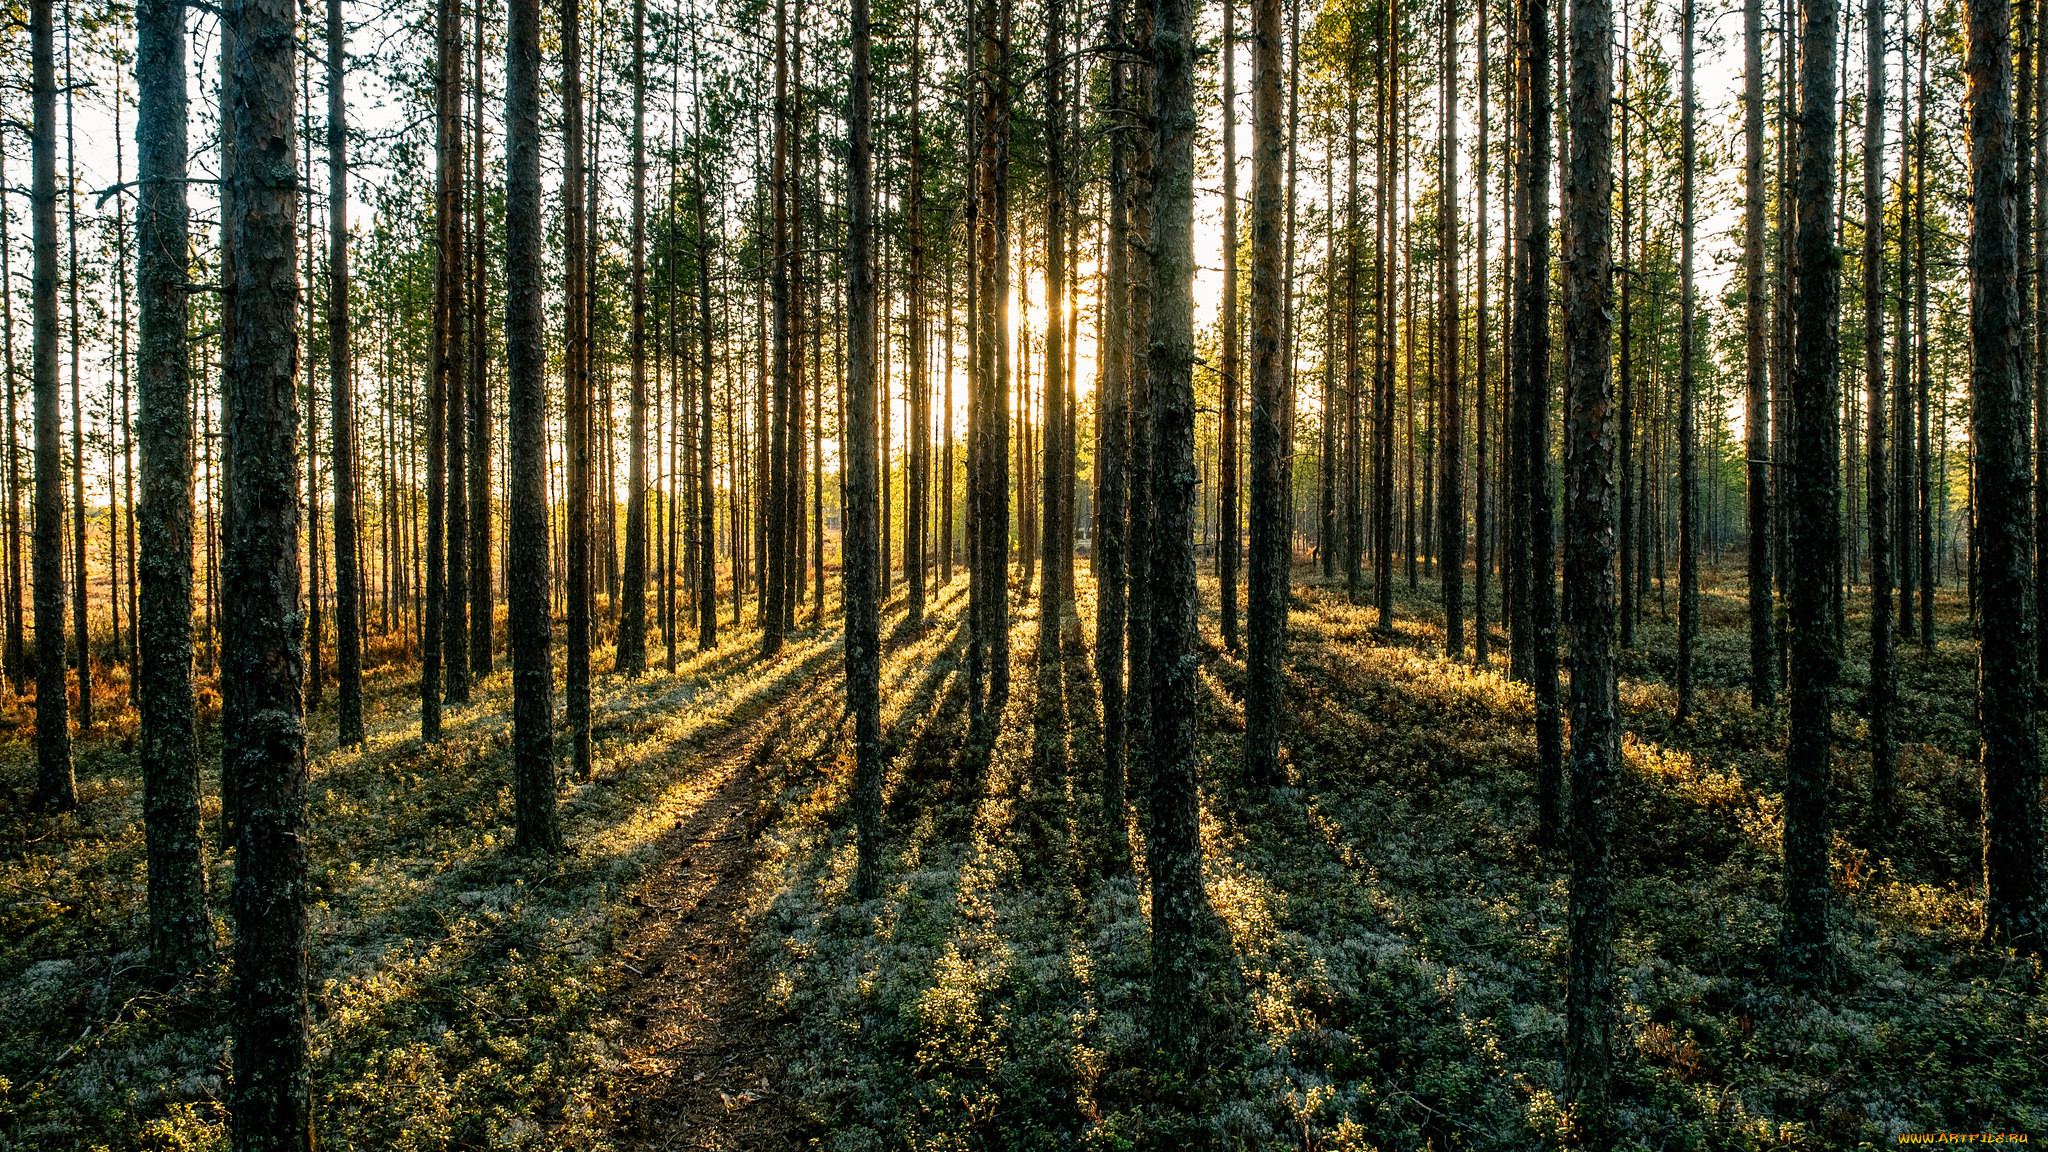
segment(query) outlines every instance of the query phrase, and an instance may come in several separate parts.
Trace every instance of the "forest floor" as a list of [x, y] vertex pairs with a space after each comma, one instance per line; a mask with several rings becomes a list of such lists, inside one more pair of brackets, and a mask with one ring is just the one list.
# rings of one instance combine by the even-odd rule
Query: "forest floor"
[[[548, 861], [510, 852], [508, 677], [502, 668], [422, 746], [406, 668], [372, 672], [367, 747], [337, 752], [330, 712], [313, 718], [313, 999], [316, 1112], [324, 1149], [594, 1148], [1524, 1148], [1578, 1144], [1561, 1107], [1564, 861], [1535, 852], [1530, 693], [1492, 669], [1444, 661], [1432, 581], [1396, 598], [1397, 636], [1300, 569], [1290, 630], [1288, 787], [1255, 794], [1237, 785], [1243, 667], [1205, 617], [1201, 744], [1209, 932], [1203, 1069], [1189, 1077], [1154, 1073], [1147, 1046], [1143, 777], [1131, 786], [1135, 876], [1102, 851], [1091, 588], [1084, 576], [1059, 678], [1035, 675], [1035, 607], [1014, 609], [1012, 689], [989, 741], [967, 739], [961, 579], [939, 592], [925, 628], [903, 626], [900, 595], [885, 617], [886, 888], [879, 900], [851, 905], [850, 759], [835, 627], [804, 628], [765, 662], [750, 631], [726, 632], [721, 649], [627, 681], [598, 652], [593, 777], [561, 788], [570, 852]], [[1652, 606], [1623, 672], [1626, 768], [1620, 795], [1621, 1117], [1627, 1148], [1889, 1148], [1905, 1132], [2048, 1132], [2048, 1002], [2039, 965], [1982, 945], [1972, 687], [1974, 652], [1955, 600], [1942, 599], [1940, 642], [1902, 654], [1902, 826], [1884, 857], [1865, 838], [1859, 618], [1837, 707], [1835, 990], [1809, 999], [1774, 981], [1783, 712], [1748, 705], [1742, 583], [1707, 578], [1697, 720], [1673, 722], [1672, 631]], [[169, 992], [150, 987], [143, 971], [143, 876], [132, 712], [77, 743], [80, 809], [55, 820], [25, 810], [33, 764], [27, 710], [9, 703], [10, 741], [0, 753], [0, 1149], [224, 1148], [225, 966]], [[229, 863], [214, 861], [220, 939]], [[219, 811], [209, 762], [205, 814], [214, 834]]]

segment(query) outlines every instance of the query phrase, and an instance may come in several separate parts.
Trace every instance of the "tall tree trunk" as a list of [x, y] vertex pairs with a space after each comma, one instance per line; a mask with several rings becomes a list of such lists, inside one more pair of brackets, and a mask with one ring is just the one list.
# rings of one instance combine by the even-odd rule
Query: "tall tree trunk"
[[906, 528], [905, 535], [906, 619], [912, 626], [923, 626], [927, 592], [930, 445], [929, 385], [926, 374], [927, 343], [926, 258], [923, 213], [922, 31], [920, 13], [914, 13], [912, 24], [908, 199], [908, 309], [907, 313], [909, 404], [909, 467], [906, 482]]
[[1694, 653], [1699, 627], [1697, 554], [1698, 548], [1695, 370], [1696, 350], [1694, 268], [1696, 133], [1696, 99], [1694, 87], [1694, 0], [1682, 0], [1681, 94], [1681, 228], [1680, 341], [1677, 428], [1679, 444], [1678, 493], [1679, 515], [1679, 619], [1676, 685], [1678, 719], [1683, 723], [1692, 717], [1694, 696]]
[[1640, 270], [1627, 255], [1635, 210], [1631, 180], [1630, 112], [1633, 100], [1632, 67], [1634, 48], [1627, 4], [1622, 5], [1623, 49], [1620, 89], [1619, 135], [1620, 151], [1620, 232], [1618, 237], [1625, 267], [1621, 269], [1617, 402], [1619, 415], [1617, 479], [1619, 483], [1619, 522], [1617, 534], [1619, 611], [1618, 644], [1623, 649], [1634, 649], [1637, 606], [1633, 592], [1636, 524], [1635, 447], [1637, 428], [1634, 377], [1635, 346], [1633, 341], [1634, 289]]
[[1292, 519], [1288, 498], [1285, 423], [1291, 381], [1286, 360], [1282, 248], [1280, 0], [1253, 0], [1253, 155], [1250, 456], [1250, 551], [1247, 578], [1247, 620], [1245, 778], [1255, 787], [1282, 783], [1279, 749]]
[[584, 138], [580, 0], [562, 0], [562, 106], [564, 129], [563, 231], [565, 252], [564, 288], [565, 306], [564, 402], [566, 623], [565, 711], [572, 744], [571, 774], [576, 780], [588, 779], [591, 762], [590, 656], [592, 639], [591, 430], [590, 251], [586, 217], [587, 155]]
[[51, 0], [31, 0], [30, 19], [33, 83], [32, 170], [34, 464], [33, 621], [36, 640], [37, 801], [46, 809], [67, 810], [75, 804], [68, 712], [64, 614], [62, 449], [59, 382], [56, 219], [54, 23]]
[[232, 1138], [237, 1151], [303, 1149], [312, 1145], [307, 976], [307, 785], [299, 617], [299, 536], [296, 374], [298, 338], [296, 217], [298, 172], [294, 109], [295, 6], [282, 0], [237, 0], [226, 17], [236, 30], [222, 76], [235, 159], [232, 180], [235, 338], [227, 350], [224, 436], [231, 457], [227, 544], [223, 561], [225, 629], [237, 637], [222, 675], [225, 713], [238, 721], [222, 727], [224, 774], [238, 791], [233, 913], [235, 942], [230, 1017], [233, 1031]]
[[192, 504], [193, 458], [187, 317], [189, 225], [185, 179], [188, 161], [184, 7], [173, 0], [146, 0], [136, 8], [138, 96], [138, 242], [140, 431], [143, 471], [139, 530], [142, 535], [140, 616], [136, 619], [141, 652], [137, 678], [152, 962], [166, 978], [177, 979], [200, 969], [213, 953], [213, 927], [207, 911], [192, 677]]
[[1474, 284], [1476, 367], [1474, 378], [1473, 561], [1473, 663], [1481, 669], [1490, 666], [1490, 647], [1488, 602], [1490, 550], [1488, 431], [1491, 421], [1488, 393], [1489, 372], [1488, 263], [1490, 241], [1488, 191], [1490, 168], [1490, 104], [1491, 66], [1489, 35], [1489, 2], [1483, 0], [1477, 6], [1477, 74], [1478, 125], [1475, 147], [1478, 170], [1475, 206], [1477, 219], [1476, 272]]
[[1010, 11], [1005, 0], [984, 0], [977, 13], [977, 53], [979, 58], [975, 229], [978, 320], [975, 387], [979, 396], [975, 459], [969, 465], [976, 478], [974, 525], [976, 588], [970, 588], [970, 615], [975, 619], [970, 667], [971, 703], [980, 703], [981, 678], [986, 677], [988, 703], [974, 710], [977, 723], [986, 732], [989, 704], [998, 707], [1007, 694], [1009, 653], [1008, 596], [1009, 483], [1008, 330], [1009, 282], [1007, 248], [1009, 106], [1008, 97]]
[[629, 405], [627, 520], [621, 586], [622, 603], [615, 649], [616, 669], [626, 676], [637, 676], [646, 668], [647, 412], [646, 291], [645, 0], [633, 0], [633, 201], [631, 289], [631, 373]]
[[[1065, 322], [1062, 297], [1066, 278], [1064, 156], [1064, 31], [1060, 0], [1047, 0], [1044, 135], [1046, 195], [1045, 327], [1042, 419], [1041, 550], [1043, 563], [1037, 642], [1037, 732], [1042, 745], [1056, 744], [1066, 728], [1061, 654], [1062, 593], [1065, 586], [1062, 515], [1065, 414]], [[1041, 769], [1052, 758], [1053, 748], [1040, 747]]]
[[1443, 7], [1442, 107], [1440, 201], [1440, 340], [1441, 414], [1437, 428], [1439, 476], [1437, 480], [1440, 582], [1446, 625], [1446, 655], [1461, 658], [1464, 646], [1464, 587], [1465, 540], [1463, 431], [1459, 360], [1461, 352], [1458, 255], [1460, 241], [1457, 184], [1458, 121], [1457, 116], [1458, 19], [1454, 0], [1447, 0]]
[[1930, 389], [1931, 382], [1930, 359], [1931, 336], [1928, 321], [1928, 247], [1926, 205], [1928, 133], [1926, 114], [1928, 99], [1927, 72], [1930, 26], [1927, 4], [1922, 0], [1919, 33], [1915, 136], [1914, 227], [1915, 234], [1914, 279], [1914, 328], [1916, 332], [1916, 370], [1917, 443], [1914, 475], [1917, 509], [1919, 601], [1920, 623], [1918, 634], [1922, 647], [1930, 652], [1935, 642], [1933, 594], [1936, 582]]
[[[4, 327], [5, 373], [5, 500], [6, 563], [5, 648], [0, 657], [0, 673], [4, 673], [9, 688], [17, 697], [26, 693], [26, 679], [23, 598], [26, 593], [22, 541], [20, 446], [18, 423], [17, 370], [13, 317], [13, 283], [11, 271], [12, 226], [5, 213], [0, 213], [0, 327]], [[0, 186], [5, 186], [5, 157], [0, 154]]]
[[788, 415], [792, 356], [800, 353], [792, 347], [790, 315], [792, 310], [790, 265], [794, 259], [790, 238], [790, 167], [794, 126], [788, 88], [789, 35], [786, 0], [777, 0], [774, 129], [775, 135], [770, 194], [772, 199], [771, 286], [773, 341], [773, 373], [762, 518], [765, 529], [761, 656], [773, 656], [783, 643], [786, 590], [788, 471]]
[[1396, 39], [1394, 5], [1381, 6], [1383, 24], [1380, 32], [1378, 113], [1380, 122], [1378, 157], [1379, 227], [1376, 232], [1374, 258], [1377, 289], [1375, 296], [1376, 338], [1372, 425], [1372, 510], [1370, 516], [1373, 540], [1376, 630], [1383, 639], [1393, 636], [1394, 455], [1394, 316], [1396, 281], [1392, 271], [1396, 239], [1393, 191], [1398, 129], [1404, 137], [1407, 125], [1397, 123], [1396, 103], [1400, 100], [1406, 65]]
[[66, 0], [64, 47], [66, 152], [67, 277], [71, 423], [72, 603], [78, 694], [78, 722], [81, 733], [91, 729], [94, 719], [88, 605], [87, 527], [83, 480], [85, 454], [83, 435], [85, 420], [81, 397], [80, 356], [83, 337], [80, 315], [76, 193], [77, 189], [71, 41], [73, 24], [71, 6]]
[[[708, 222], [707, 177], [704, 164], [705, 142], [699, 101], [694, 148], [695, 177], [694, 183], [700, 338], [699, 393], [701, 416], [697, 457], [700, 549], [698, 555], [698, 579], [699, 651], [707, 651], [717, 647], [715, 532], [713, 522], [713, 471], [712, 326], [710, 276], [711, 244]], [[731, 564], [736, 597], [742, 573], [738, 550], [734, 546]]]
[[879, 620], [876, 572], [878, 549], [876, 450], [877, 399], [874, 255], [872, 243], [871, 72], [868, 0], [851, 0], [852, 65], [847, 176], [849, 197], [847, 318], [848, 332], [847, 382], [845, 551], [842, 594], [846, 633], [844, 646], [849, 710], [854, 717], [856, 763], [853, 802], [858, 840], [858, 858], [853, 894], [856, 901], [872, 900], [880, 894], [881, 866], [879, 857], [883, 782], [879, 690]]
[[1877, 843], [1887, 842], [1894, 820], [1896, 738], [1892, 733], [1891, 715], [1896, 688], [1893, 649], [1891, 553], [1885, 371], [1883, 275], [1884, 238], [1883, 167], [1885, 79], [1884, 0], [1866, 0], [1866, 94], [1864, 108], [1864, 187], [1863, 304], [1868, 526], [1870, 569], [1869, 741], [1871, 749], [1870, 831]]
[[[347, 201], [348, 183], [346, 100], [346, 33], [340, 0], [328, 0], [326, 13], [329, 254], [328, 323], [333, 487], [332, 531], [335, 548], [335, 600], [338, 739], [343, 746], [360, 745], [365, 738], [363, 714], [355, 462], [354, 403], [349, 292]], [[186, 565], [187, 594], [182, 602], [183, 626], [189, 631], [189, 561]], [[183, 488], [185, 505], [189, 505], [189, 446]], [[178, 304], [178, 317], [182, 333], [183, 303]], [[149, 553], [156, 556], [161, 549], [153, 544]], [[185, 532], [189, 554], [189, 524]], [[184, 661], [189, 665], [189, 643]]]
[[1747, 543], [1747, 597], [1749, 612], [1749, 681], [1752, 706], [1771, 707], [1776, 697], [1776, 663], [1771, 576], [1773, 569], [1771, 546], [1771, 443], [1765, 332], [1763, 125], [1762, 0], [1744, 0], [1745, 85], [1744, 94], [1745, 181], [1744, 210], [1746, 511]]
[[[540, 0], [509, 0], [507, 14], [505, 223], [507, 392], [507, 635], [513, 672], [513, 763], [516, 847], [529, 852], [559, 852], [563, 841], [555, 806], [556, 784], [553, 750], [551, 636], [549, 613], [549, 536], [546, 365], [540, 166]], [[578, 0], [563, 0], [566, 10]]]
[[1127, 560], [1125, 536], [1130, 435], [1129, 252], [1127, 158], [1130, 133], [1126, 61], [1129, 55], [1124, 0], [1110, 0], [1107, 18], [1109, 151], [1107, 264], [1100, 336], [1100, 386], [1096, 405], [1097, 431], [1095, 534], [1091, 557], [1097, 604], [1095, 660], [1103, 718], [1101, 802], [1106, 834], [1105, 857], [1119, 871], [1128, 867], [1129, 849], [1125, 826], [1124, 685]]
[[489, 349], [487, 298], [489, 285], [487, 225], [488, 207], [484, 183], [485, 164], [483, 43], [485, 38], [484, 4], [478, 0], [473, 10], [472, 59], [472, 219], [470, 311], [470, 353], [467, 360], [466, 417], [468, 424], [469, 571], [467, 583], [470, 600], [468, 675], [474, 680], [490, 675], [494, 661], [494, 621], [492, 553], [491, 420], [487, 377]]
[[2023, 143], [2014, 136], [2010, 0], [1977, 0], [1969, 8], [1967, 65], [1973, 218], [1969, 255], [1971, 279], [1971, 441], [1975, 463], [1973, 488], [1982, 622], [1977, 698], [1981, 742], [1987, 935], [2028, 951], [2040, 950], [2043, 912], [2041, 773], [2034, 707], [2036, 694], [2030, 539], [2028, 382], [2022, 373], [2016, 155]]
[[1545, 0], [1522, 0], [1520, 92], [1523, 133], [1518, 159], [1522, 212], [1516, 308], [1514, 386], [1517, 413], [1518, 495], [1526, 521], [1526, 550], [1517, 560], [1517, 578], [1523, 581], [1536, 712], [1539, 844], [1553, 843], [1562, 827], [1562, 737], [1559, 714], [1551, 498], [1548, 444], [1551, 344], [1549, 330], [1549, 173], [1552, 160], [1549, 21]]
[[[1609, 0], [1580, 0], [1572, 5], [1570, 32], [1570, 155], [1564, 187], [1566, 363], [1566, 615], [1571, 632], [1571, 763], [1569, 961], [1566, 1025], [1566, 1077], [1568, 1097], [1587, 1111], [1591, 1132], [1605, 1131], [1616, 1012], [1613, 953], [1617, 922], [1614, 866], [1615, 792], [1621, 759], [1614, 635], [1615, 507], [1611, 354], [1611, 223], [1612, 15]], [[1686, 96], [1690, 97], [1690, 0], [1686, 0]]]
[[1240, 551], [1238, 497], [1238, 433], [1241, 360], [1240, 356], [1237, 191], [1236, 85], [1235, 72], [1237, 0], [1223, 0], [1222, 101], [1223, 126], [1223, 283], [1221, 327], [1217, 562], [1222, 636], [1225, 646], [1234, 652], [1239, 648], [1238, 572]]
[[465, 416], [470, 344], [467, 293], [470, 262], [466, 255], [465, 152], [466, 134], [463, 122], [463, 17], [461, 0], [447, 0], [449, 36], [444, 74], [449, 154], [441, 157], [452, 210], [449, 215], [441, 269], [445, 282], [447, 368], [442, 393], [446, 441], [444, 509], [444, 571], [443, 618], [444, 702], [451, 705], [466, 704], [470, 698], [468, 558], [470, 500], [467, 487], [467, 427]]
[[1344, 539], [1347, 592], [1351, 604], [1361, 603], [1364, 598], [1363, 558], [1365, 525], [1360, 476], [1362, 461], [1360, 397], [1363, 381], [1359, 333], [1360, 256], [1358, 230], [1358, 45], [1359, 31], [1356, 18], [1347, 27], [1349, 55], [1347, 71], [1347, 183], [1345, 197], [1346, 274], [1344, 356], [1346, 379], [1343, 402], [1345, 425], [1343, 432]]
[[1152, 1031], [1155, 1044], [1184, 1066], [1197, 1048], [1195, 933], [1207, 910], [1202, 878], [1195, 726], [1197, 661], [1195, 657], [1197, 599], [1192, 535], [1196, 499], [1193, 300], [1194, 62], [1193, 8], [1186, 0], [1154, 0], [1149, 55], [1154, 75], [1152, 217], [1149, 239], [1152, 318], [1147, 353], [1153, 431], [1152, 494], [1154, 535], [1147, 562], [1153, 617], [1150, 654], [1153, 700], [1150, 718], [1151, 825], [1147, 840], [1148, 870], [1152, 878]]
[[1789, 529], [1791, 548], [1788, 621], [1791, 633], [1790, 722], [1786, 759], [1786, 812], [1781, 962], [1786, 980], [1798, 987], [1822, 987], [1831, 981], [1832, 961], [1827, 923], [1830, 821], [1827, 790], [1832, 756], [1831, 693], [1838, 673], [1831, 623], [1832, 571], [1839, 548], [1838, 469], [1839, 254], [1834, 238], [1836, 36], [1839, 23], [1838, 0], [1801, 0], [1800, 117], [1791, 303], [1795, 336], [1789, 369], [1793, 412]]

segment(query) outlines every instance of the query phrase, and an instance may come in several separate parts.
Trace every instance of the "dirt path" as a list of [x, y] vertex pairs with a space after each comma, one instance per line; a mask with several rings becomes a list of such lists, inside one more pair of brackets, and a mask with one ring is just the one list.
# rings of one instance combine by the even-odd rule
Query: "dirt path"
[[746, 961], [752, 926], [747, 923], [745, 891], [756, 865], [757, 769], [788, 730], [808, 692], [801, 681], [762, 714], [689, 753], [696, 766], [686, 786], [694, 792], [693, 813], [661, 840], [663, 859], [644, 882], [638, 898], [648, 912], [621, 945], [625, 961], [640, 974], [625, 996], [624, 1076], [609, 1089], [621, 1120], [615, 1138], [625, 1148], [774, 1150], [799, 1146], [800, 1118], [775, 1090], [780, 1070], [772, 1032], [761, 1019], [759, 989]]

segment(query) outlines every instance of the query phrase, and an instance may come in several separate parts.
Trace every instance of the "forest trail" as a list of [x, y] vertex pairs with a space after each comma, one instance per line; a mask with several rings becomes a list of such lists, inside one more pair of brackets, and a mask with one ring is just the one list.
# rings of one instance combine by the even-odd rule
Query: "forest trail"
[[637, 979], [622, 992], [620, 1009], [628, 1026], [619, 1055], [624, 1077], [608, 1091], [619, 1107], [621, 1147], [653, 1149], [773, 1149], [796, 1146], [799, 1120], [788, 1102], [772, 1090], [780, 1072], [770, 1028], [761, 1017], [757, 973], [745, 961], [752, 934], [745, 893], [757, 864], [759, 769], [812, 695], [800, 681], [792, 685], [759, 715], [736, 726], [694, 754], [697, 764], [686, 785], [690, 813], [661, 840], [661, 861], [647, 874], [634, 899], [648, 914], [627, 933], [620, 950]]

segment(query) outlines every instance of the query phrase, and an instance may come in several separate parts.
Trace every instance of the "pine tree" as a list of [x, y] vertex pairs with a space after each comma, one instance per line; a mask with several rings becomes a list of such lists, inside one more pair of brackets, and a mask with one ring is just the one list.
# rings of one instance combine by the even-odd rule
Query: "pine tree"
[[147, 0], [136, 7], [138, 103], [138, 254], [140, 430], [143, 476], [138, 525], [141, 535], [137, 686], [152, 960], [161, 975], [175, 979], [199, 970], [213, 953], [213, 930], [207, 903], [192, 676], [192, 506], [193, 456], [188, 336], [187, 96], [184, 84], [185, 28], [184, 6], [171, 0]]
[[848, 706], [855, 723], [855, 775], [853, 801], [858, 840], [858, 859], [852, 897], [862, 902], [880, 895], [879, 843], [883, 782], [879, 687], [879, 619], [876, 568], [880, 556], [876, 515], [876, 340], [872, 205], [872, 83], [868, 0], [851, 0], [852, 67], [848, 154], [847, 421], [845, 430], [846, 506], [842, 600], [845, 614], [845, 654]]
[[1292, 519], [1288, 505], [1284, 425], [1291, 385], [1283, 333], [1285, 321], [1281, 260], [1280, 0], [1253, 0], [1253, 156], [1250, 458], [1250, 551], [1247, 578], [1247, 619], [1245, 779], [1254, 786], [1280, 784], [1279, 737], [1282, 709], [1282, 663], [1285, 651]]
[[31, 0], [30, 21], [33, 82], [32, 174], [34, 454], [33, 622], [36, 639], [37, 801], [52, 810], [68, 810], [76, 802], [70, 745], [65, 656], [62, 459], [59, 397], [56, 229], [54, 23], [51, 0]]
[[234, 341], [227, 347], [224, 436], [231, 456], [223, 576], [223, 631], [236, 637], [222, 671], [224, 725], [223, 776], [235, 790], [234, 958], [230, 1010], [234, 1075], [228, 1100], [236, 1152], [303, 1149], [312, 1143], [307, 977], [308, 817], [300, 623], [297, 367], [297, 242], [298, 174], [294, 79], [296, 6], [284, 0], [235, 0], [225, 18], [236, 29], [222, 74], [235, 160], [231, 174]]

